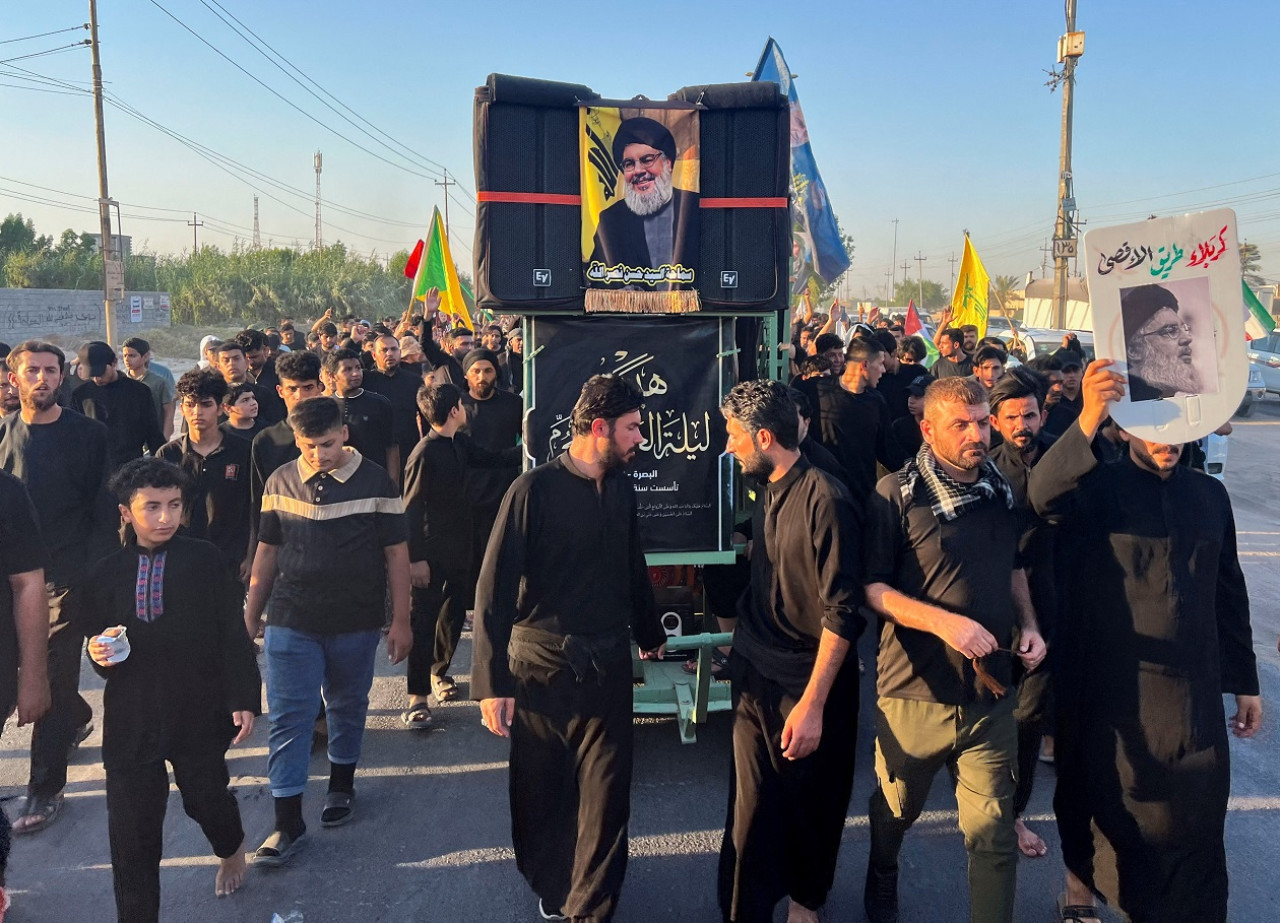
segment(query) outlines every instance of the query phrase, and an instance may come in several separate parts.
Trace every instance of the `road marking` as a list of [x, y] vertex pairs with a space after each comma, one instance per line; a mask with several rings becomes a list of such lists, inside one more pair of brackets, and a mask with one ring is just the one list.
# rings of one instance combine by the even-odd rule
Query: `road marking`
[[1280, 552], [1264, 551], [1241, 551], [1237, 553], [1242, 557], [1280, 557]]

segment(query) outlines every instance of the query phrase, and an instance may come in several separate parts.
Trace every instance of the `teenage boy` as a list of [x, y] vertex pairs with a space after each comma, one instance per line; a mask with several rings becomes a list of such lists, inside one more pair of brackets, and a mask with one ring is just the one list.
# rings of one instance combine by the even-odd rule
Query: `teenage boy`
[[247, 582], [249, 571], [249, 493], [250, 445], [246, 440], [227, 435], [218, 425], [218, 412], [228, 387], [219, 374], [211, 370], [194, 369], [184, 374], [176, 384], [181, 412], [188, 432], [162, 447], [157, 456], [178, 465], [190, 476], [192, 484], [183, 521], [188, 535], [214, 543], [233, 566], [233, 572], [242, 583]]
[[128, 461], [144, 454], [144, 444], [147, 452], [153, 453], [165, 443], [150, 389], [144, 384], [119, 374], [117, 357], [113, 347], [95, 340], [82, 348], [79, 357], [88, 379], [80, 383], [73, 392], [71, 406], [76, 412], [106, 424], [108, 432], [108, 448], [111, 470], [115, 470]]
[[[166, 762], [171, 764], [186, 814], [198, 823], [220, 860], [214, 888], [221, 898], [239, 889], [245, 872], [244, 835], [236, 797], [230, 790], [226, 751], [252, 734], [255, 716], [261, 713], [261, 684], [252, 643], [241, 630], [241, 591], [220, 551], [207, 542], [178, 535], [188, 477], [175, 465], [153, 457], [130, 461], [115, 474], [110, 485], [126, 528], [126, 545], [93, 565], [75, 597], [76, 626], [90, 639], [88, 651], [97, 671], [105, 678], [103, 755], [115, 899], [120, 923], [151, 923], [159, 920], [163, 826], [170, 788]], [[120, 625], [126, 630], [129, 648], [126, 658], [100, 637]]]
[[275, 812], [275, 828], [255, 854], [255, 863], [274, 868], [288, 862], [305, 833], [301, 799], [307, 783], [312, 725], [323, 700], [328, 729], [329, 786], [320, 820], [323, 826], [339, 826], [353, 818], [355, 771], [359, 759], [388, 585], [393, 616], [386, 640], [391, 663], [403, 661], [411, 646], [407, 526], [399, 493], [386, 471], [344, 444], [346, 431], [337, 402], [324, 396], [299, 402], [288, 415], [300, 455], [295, 463], [283, 465], [267, 478], [245, 618], [250, 637], [255, 634], [269, 597], [271, 604], [265, 639], [270, 725], [268, 771]]
[[259, 406], [259, 417], [269, 423], [276, 423], [284, 420], [285, 408], [275, 401], [267, 389], [253, 382], [249, 372], [249, 364], [243, 345], [235, 340], [227, 340], [218, 347], [217, 366], [228, 386], [244, 385], [252, 390]]
[[514, 446], [502, 453], [486, 451], [458, 430], [467, 424], [468, 414], [459, 389], [448, 383], [424, 386], [418, 396], [419, 408], [431, 429], [410, 455], [405, 470], [404, 498], [409, 527], [409, 550], [414, 640], [408, 663], [409, 706], [401, 718], [407, 728], [424, 728], [431, 720], [427, 697], [434, 693], [440, 702], [455, 697], [441, 694], [444, 689], [456, 689], [447, 672], [462, 632], [466, 606], [474, 585], [472, 532], [475, 510], [466, 493], [458, 489], [473, 467], [492, 469], [517, 463], [519, 449]]
[[221, 412], [225, 419], [220, 426], [224, 433], [235, 436], [251, 443], [255, 436], [269, 425], [259, 414], [259, 404], [252, 386], [246, 383], [229, 386], [222, 400]]
[[396, 483], [400, 483], [401, 463], [400, 448], [394, 439], [393, 409], [390, 399], [380, 394], [376, 394], [363, 387], [365, 372], [359, 352], [349, 349], [340, 349], [326, 354], [322, 361], [322, 380], [328, 394], [336, 399], [343, 412], [343, 421], [348, 431], [348, 443], [365, 457], [385, 467]]
[[164, 438], [172, 439], [175, 404], [175, 384], [171, 376], [167, 378], [152, 367], [150, 343], [141, 337], [131, 337], [124, 341], [121, 352], [128, 377], [147, 385], [151, 392]]

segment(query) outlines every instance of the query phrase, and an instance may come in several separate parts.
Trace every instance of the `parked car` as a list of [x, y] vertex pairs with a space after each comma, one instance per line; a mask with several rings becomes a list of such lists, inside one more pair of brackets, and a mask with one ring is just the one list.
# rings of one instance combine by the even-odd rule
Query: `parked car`
[[[1263, 379], [1266, 392], [1280, 396], [1280, 329], [1263, 338], [1250, 341], [1247, 346], [1247, 353], [1252, 363], [1257, 365]], [[1253, 388], [1251, 375], [1251, 390]]]
[[1236, 413], [1240, 416], [1245, 417], [1251, 415], [1254, 402], [1266, 400], [1267, 388], [1263, 370], [1264, 366], [1256, 361], [1251, 360], [1249, 364], [1249, 379], [1247, 389], [1241, 404]]
[[1033, 340], [1035, 344], [1035, 354], [1039, 356], [1052, 354], [1061, 348], [1063, 336], [1074, 333], [1084, 351], [1086, 362], [1091, 361], [1095, 358], [1094, 339], [1092, 331], [1084, 331], [1038, 328], [1030, 328], [1026, 332]]
[[[1010, 321], [1004, 316], [990, 315], [987, 321], [987, 335], [1001, 338], [1011, 349], [1014, 341]], [[1021, 340], [1027, 350], [1028, 357], [1035, 355], [1037, 347], [1035, 338], [1022, 323], [1015, 321], [1016, 329]]]

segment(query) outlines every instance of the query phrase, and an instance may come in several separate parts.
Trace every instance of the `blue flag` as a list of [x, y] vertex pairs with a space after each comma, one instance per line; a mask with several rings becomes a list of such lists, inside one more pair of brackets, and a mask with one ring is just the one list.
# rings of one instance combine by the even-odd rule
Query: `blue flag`
[[793, 255], [792, 264], [793, 292], [798, 293], [806, 287], [811, 275], [816, 275], [827, 283], [832, 283], [849, 268], [850, 260], [842, 242], [836, 220], [814, 158], [803, 114], [789, 68], [776, 41], [770, 38], [763, 52], [752, 79], [777, 83], [790, 102], [791, 116], [791, 146]]

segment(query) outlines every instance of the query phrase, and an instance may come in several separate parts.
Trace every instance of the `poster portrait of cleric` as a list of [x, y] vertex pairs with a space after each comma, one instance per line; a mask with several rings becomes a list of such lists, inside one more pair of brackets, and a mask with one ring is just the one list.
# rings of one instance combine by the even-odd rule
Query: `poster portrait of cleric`
[[1217, 363], [1210, 302], [1209, 281], [1206, 277], [1155, 284], [1147, 284], [1120, 290], [1121, 311], [1128, 368], [1130, 401], [1139, 402], [1192, 394], [1213, 394], [1218, 392]]
[[[589, 264], [603, 263], [605, 267], [656, 268], [667, 266], [689, 270], [688, 281], [633, 285], [650, 290], [693, 289], [699, 250], [699, 193], [675, 187], [674, 170], [679, 153], [673, 132], [657, 119], [642, 116], [623, 119], [614, 135], [610, 151], [622, 179], [623, 197], [601, 212]], [[675, 110], [672, 117], [687, 116], [691, 113]]]

